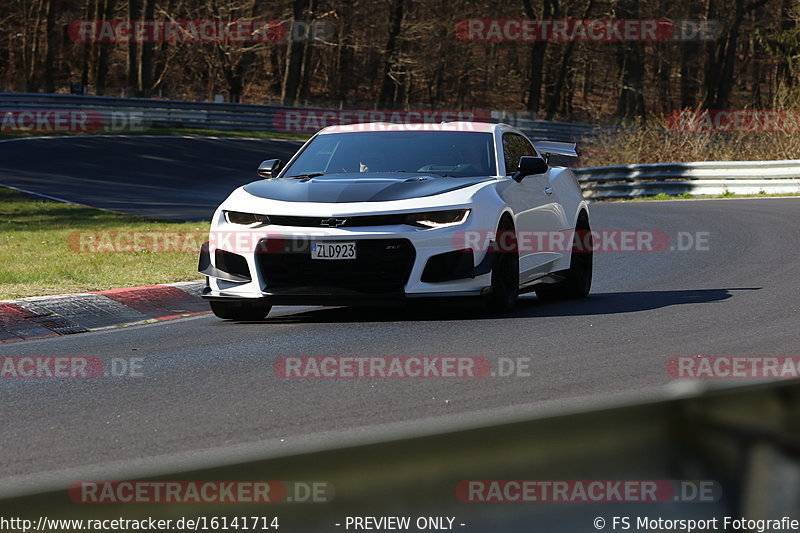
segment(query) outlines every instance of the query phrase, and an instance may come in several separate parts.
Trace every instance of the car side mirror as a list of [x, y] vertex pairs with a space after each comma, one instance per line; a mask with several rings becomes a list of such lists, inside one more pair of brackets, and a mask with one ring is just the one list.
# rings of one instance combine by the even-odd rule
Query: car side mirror
[[275, 175], [279, 169], [281, 165], [281, 161], [277, 159], [272, 159], [263, 161], [259, 166], [257, 170], [257, 174], [261, 177], [267, 179], [273, 178], [274, 173]]
[[524, 177], [531, 175], [542, 174], [548, 171], [549, 166], [541, 157], [529, 156], [521, 156], [518, 165], [518, 170], [512, 177], [516, 182], [521, 182]]

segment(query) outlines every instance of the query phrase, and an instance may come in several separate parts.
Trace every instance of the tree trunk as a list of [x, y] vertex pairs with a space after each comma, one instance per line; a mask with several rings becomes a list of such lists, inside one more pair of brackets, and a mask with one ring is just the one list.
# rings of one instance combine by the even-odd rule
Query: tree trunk
[[[617, 118], [624, 122], [644, 115], [645, 110], [643, 86], [643, 80], [644, 68], [641, 43], [633, 42], [621, 42], [617, 52], [617, 60], [619, 68], [619, 88], [617, 108]], [[621, 0], [617, 7], [616, 18], [625, 19], [637, 18], [636, 0]]]
[[343, 102], [347, 100], [350, 88], [350, 81], [352, 78], [352, 71], [354, 67], [354, 47], [352, 40], [353, 0], [343, 0], [339, 11], [340, 19], [336, 57], [334, 94], [338, 101]]
[[[540, 105], [544, 75], [544, 62], [548, 41], [537, 41], [533, 43], [530, 50], [529, 63], [530, 78], [528, 87], [527, 110], [533, 113], [538, 113]], [[541, 19], [550, 19], [557, 8], [557, 0], [544, 0], [542, 15]], [[523, 6], [528, 19], [537, 19], [536, 15], [530, 0], [523, 0]]]
[[301, 67], [300, 84], [298, 92], [298, 100], [305, 101], [309, 97], [310, 91], [312, 66], [313, 52], [314, 48], [311, 41], [313, 24], [315, 19], [316, 4], [316, 0], [310, 0], [306, 22], [308, 26], [308, 32], [303, 52]]
[[[80, 82], [84, 87], [88, 86], [89, 80], [89, 59], [91, 52], [92, 43], [84, 42], [81, 46], [82, 51], [81, 58], [81, 75]], [[86, 0], [86, 2], [83, 13], [83, 19], [87, 20], [91, 18], [90, 13], [92, 13], [91, 8], [91, 0]]]
[[44, 68], [45, 92], [50, 93], [55, 93], [55, 77], [56, 67], [54, 63], [56, 43], [58, 42], [58, 33], [55, 29], [55, 16], [60, 7], [61, 0], [48, 0], [46, 10], [46, 44], [47, 46], [45, 55]]
[[43, 0], [37, 0], [32, 2], [28, 5], [24, 5], [23, 9], [27, 10], [25, 18], [26, 29], [22, 33], [22, 54], [24, 81], [26, 92], [38, 92], [38, 68], [40, 49], [40, 35], [41, 25], [43, 21], [45, 5]]
[[[571, 95], [564, 98], [562, 93], [564, 89], [566, 76], [575, 45], [575, 41], [569, 41], [563, 55], [552, 94], [550, 96], [546, 112], [545, 120], [552, 120], [561, 101], [570, 99]], [[594, 0], [588, 0], [582, 15], [583, 20], [588, 19], [593, 8], [594, 4]]]
[[[136, 93], [138, 86], [138, 74], [139, 70], [138, 63], [138, 49], [136, 41], [130, 38], [128, 45], [128, 55], [127, 59], [128, 75], [127, 83], [128, 87], [132, 92]], [[128, 0], [128, 20], [132, 22], [140, 18], [140, 0]]]
[[690, 43], [682, 43], [681, 50], [680, 75], [680, 109], [693, 109], [697, 107], [697, 96], [700, 85], [699, 82], [700, 69], [698, 69], [697, 60], [700, 56], [698, 47]]
[[398, 94], [397, 88], [402, 84], [402, 80], [396, 80], [393, 75], [393, 69], [398, 61], [397, 53], [398, 49], [397, 41], [401, 31], [403, 18], [405, 0], [391, 0], [390, 9], [389, 35], [384, 50], [384, 62], [381, 87], [378, 102], [380, 106], [385, 107], [395, 104]]
[[714, 57], [710, 58], [713, 62], [709, 77], [706, 85], [707, 89], [704, 103], [704, 107], [710, 109], [727, 109], [734, 84], [734, 71], [739, 35], [742, 23], [746, 14], [764, 5], [768, 0], [755, 0], [744, 6], [744, 0], [734, 0], [735, 4], [733, 21], [727, 29], [719, 38], [714, 49]]
[[[95, 83], [95, 93], [102, 96], [106, 91], [106, 80], [108, 72], [108, 66], [110, 48], [114, 44], [101, 44], [97, 45], [98, 50]], [[110, 20], [113, 16], [113, 11], [116, 0], [101, 0], [102, 5], [101, 16], [103, 21]]]
[[308, 0], [294, 0], [292, 5], [293, 13], [291, 33], [288, 40], [287, 47], [284, 76], [281, 91], [281, 105], [299, 105], [299, 89], [302, 73], [303, 59], [305, 44], [302, 40], [295, 40], [294, 35], [295, 21], [302, 20], [304, 12], [308, 7]]
[[[154, 42], [143, 42], [139, 44], [139, 59], [137, 77], [137, 95], [141, 97], [149, 98], [151, 94], [153, 80], [152, 79], [153, 48]], [[153, 20], [155, 17], [155, 0], [143, 0], [143, 20]]]

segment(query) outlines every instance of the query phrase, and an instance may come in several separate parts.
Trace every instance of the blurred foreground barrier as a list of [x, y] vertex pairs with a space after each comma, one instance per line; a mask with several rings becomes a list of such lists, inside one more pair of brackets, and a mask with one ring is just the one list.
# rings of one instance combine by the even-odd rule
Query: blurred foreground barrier
[[601, 199], [606, 198], [628, 198], [655, 195], [661, 193], [672, 195], [687, 194], [693, 196], [727, 194], [777, 194], [800, 193], [800, 160], [779, 160], [775, 161], [731, 161], [649, 164], [593, 167], [574, 169], [587, 198]]
[[[784, 381], [772, 384], [705, 391], [680, 386], [661, 388], [656, 399], [618, 401], [616, 406], [599, 408], [595, 402], [561, 412], [514, 409], [488, 415], [465, 415], [450, 421], [414, 422], [388, 429], [358, 431], [344, 440], [328, 437], [310, 443], [311, 439], [288, 437], [280, 442], [249, 447], [246, 453], [236, 446], [210, 453], [196, 452], [185, 459], [158, 463], [157, 458], [40, 476], [38, 485], [6, 477], [1, 489], [0, 516], [94, 519], [159, 517], [166, 520], [189, 516], [277, 516], [284, 531], [344, 531], [347, 516], [454, 517], [454, 530], [466, 532], [495, 531], [594, 531], [600, 516], [610, 531], [613, 516], [683, 519], [739, 518], [762, 519], [800, 518], [800, 382]], [[67, 489], [76, 482], [133, 479], [191, 482], [282, 480], [286, 487], [294, 487], [291, 482], [324, 482], [325, 492], [316, 504], [288, 489], [280, 503], [263, 504], [223, 503], [82, 503]], [[490, 491], [492, 480], [606, 480], [651, 480], [660, 485], [671, 479], [676, 491], [653, 502], [626, 496], [621, 500], [587, 501], [573, 495], [567, 501], [541, 501], [517, 490]], [[679, 487], [699, 485], [715, 487], [706, 493]], [[500, 497], [504, 503], [486, 503], [491, 497]], [[514, 486], [502, 481], [495, 486]]]

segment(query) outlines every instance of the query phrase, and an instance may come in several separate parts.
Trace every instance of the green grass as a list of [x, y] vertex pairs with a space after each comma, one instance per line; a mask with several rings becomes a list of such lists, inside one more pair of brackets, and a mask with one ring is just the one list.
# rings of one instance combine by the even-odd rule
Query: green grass
[[145, 285], [202, 279], [197, 272], [197, 250], [188, 245], [186, 253], [165, 253], [144, 248], [128, 252], [102, 253], [81, 252], [80, 237], [96, 236], [96, 232], [171, 232], [192, 232], [189, 241], [202, 240], [202, 233], [209, 231], [206, 222], [163, 222], [55, 202], [40, 201], [5, 188], [0, 188], [0, 263], [0, 299], [102, 290], [120, 287]]
[[[310, 138], [311, 134], [303, 133], [291, 133], [241, 130], [237, 131], [191, 128], [163, 127], [150, 127], [141, 131], [123, 132], [118, 134], [131, 135], [164, 135], [210, 137], [222, 137], [272, 139], [284, 139], [304, 141]], [[60, 132], [56, 133], [44, 132], [17, 132], [13, 133], [0, 133], [0, 139], [27, 137], [56, 136], [77, 136], [84, 135], [78, 133], [72, 134]], [[100, 135], [106, 134], [113, 135], [115, 133], [105, 133], [101, 131], [96, 133]]]
[[659, 200], [682, 199], [687, 199], [692, 197], [689, 192], [685, 192], [678, 195], [669, 195], [665, 193], [659, 193], [653, 196], [643, 198], [641, 199], [648, 200]]

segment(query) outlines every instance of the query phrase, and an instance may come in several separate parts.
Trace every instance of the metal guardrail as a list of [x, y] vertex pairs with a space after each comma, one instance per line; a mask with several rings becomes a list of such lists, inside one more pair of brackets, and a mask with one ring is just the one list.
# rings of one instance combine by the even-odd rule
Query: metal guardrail
[[800, 160], [778, 160], [774, 161], [740, 161], [673, 163], [590, 167], [573, 169], [584, 191], [585, 197], [595, 199], [653, 196], [658, 194], [677, 195], [687, 194], [693, 196], [731, 194], [781, 194], [800, 193]]
[[[51, 518], [141, 518], [174, 519], [181, 516], [230, 516], [258, 514], [279, 515], [287, 531], [344, 531], [338, 525], [347, 516], [374, 515], [456, 516], [464, 531], [589, 531], [594, 517], [652, 515], [673, 519], [724, 516], [772, 519], [800, 514], [800, 463], [797, 418], [800, 413], [800, 385], [796, 380], [765, 385], [707, 391], [676, 387], [659, 398], [602, 408], [596, 404], [567, 413], [496, 415], [454, 426], [438, 425], [421, 432], [409, 427], [383, 438], [358, 432], [363, 443], [340, 446], [328, 444], [314, 451], [302, 450], [302, 439], [271, 449], [267, 446], [240, 460], [231, 449], [215, 459], [157, 464], [110, 465], [90, 473], [73, 471], [62, 480], [50, 477], [40, 488], [31, 487], [15, 497], [11, 486], [0, 500], [0, 515], [34, 519], [44, 514]], [[95, 479], [118, 480], [321, 480], [330, 484], [335, 493], [332, 503], [243, 507], [237, 504], [167, 505], [161, 503], [80, 505], [70, 500], [66, 489], [75, 481]], [[455, 492], [462, 480], [562, 480], [590, 478], [599, 480], [710, 479], [720, 486], [720, 498], [708, 501], [649, 503], [530, 503], [496, 504], [460, 501]]]
[[29, 110], [78, 109], [86, 111], [140, 113], [147, 125], [228, 130], [272, 131], [275, 114], [283, 111], [295, 109], [291, 107], [248, 104], [178, 101], [140, 98], [123, 98], [99, 96], [26, 93], [0, 93], [0, 111], [15, 110], [22, 111]]
[[[671, 163], [580, 168], [574, 169], [587, 198], [595, 199], [652, 196], [657, 194], [702, 196], [730, 193], [741, 194], [775, 194], [800, 193], [800, 160], [779, 161]], [[197, 102], [97, 96], [29, 93], [0, 93], [0, 111], [35, 111], [68, 110], [95, 111], [107, 117], [109, 113], [139, 114], [144, 125], [227, 130], [287, 131], [286, 113], [309, 113], [319, 118], [332, 113], [349, 113], [342, 110], [231, 103]], [[519, 128], [532, 138], [574, 142], [588, 137], [618, 131], [616, 127], [574, 123], [533, 120], [525, 113], [492, 111], [491, 120], [503, 121]]]
[[[287, 124], [286, 114], [292, 112], [316, 114], [320, 123], [314, 130], [326, 125], [325, 116], [333, 116], [333, 124], [337, 113], [352, 114], [351, 110], [344, 110], [309, 107], [296, 107], [250, 104], [180, 101], [138, 98], [124, 98], [101, 96], [28, 93], [0, 93], [0, 111], [34, 111], [73, 110], [92, 111], [107, 115], [112, 112], [138, 114], [146, 126], [155, 126], [255, 131], [294, 131], [291, 124]], [[493, 111], [486, 119], [496, 121], [505, 121], [519, 128], [532, 138], [562, 141], [576, 141], [609, 129], [587, 124], [530, 120], [506, 113]], [[359, 110], [365, 113], [371, 110]]]

